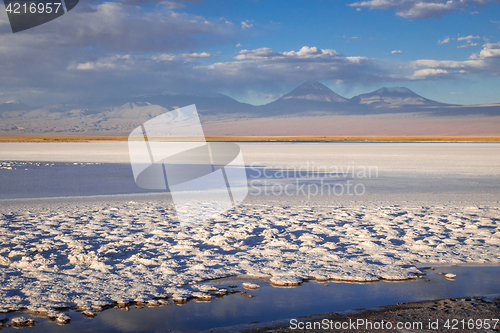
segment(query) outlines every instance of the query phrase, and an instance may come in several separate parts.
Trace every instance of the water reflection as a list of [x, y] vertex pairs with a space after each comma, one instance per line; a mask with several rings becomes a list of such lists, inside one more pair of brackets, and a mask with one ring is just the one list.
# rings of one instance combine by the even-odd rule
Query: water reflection
[[[271, 286], [266, 279], [250, 278], [231, 278], [209, 281], [204, 283], [232, 289], [228, 287], [235, 284], [237, 292], [219, 299], [213, 298], [211, 302], [190, 302], [181, 305], [173, 304], [165, 306], [139, 309], [130, 305], [130, 310], [120, 309], [110, 309], [98, 314], [94, 319], [88, 319], [75, 310], [68, 311], [73, 320], [70, 325], [60, 326], [43, 318], [36, 319], [38, 323], [35, 327], [28, 329], [30, 333], [51, 331], [68, 333], [73, 332], [193, 332], [218, 327], [269, 321], [313, 314], [415, 301], [491, 294], [500, 292], [500, 267], [447, 267], [426, 270], [427, 275], [415, 281], [395, 282], [382, 281], [370, 283], [350, 283], [330, 281], [309, 281], [296, 288], [278, 288]], [[242, 282], [252, 282], [261, 286], [256, 291], [242, 288]], [[457, 274], [456, 280], [447, 280], [440, 272]], [[247, 295], [256, 296], [252, 298], [242, 297], [239, 291], [245, 291]], [[8, 313], [9, 318], [19, 316], [19, 313]], [[8, 328], [4, 331], [13, 331], [13, 328]]]

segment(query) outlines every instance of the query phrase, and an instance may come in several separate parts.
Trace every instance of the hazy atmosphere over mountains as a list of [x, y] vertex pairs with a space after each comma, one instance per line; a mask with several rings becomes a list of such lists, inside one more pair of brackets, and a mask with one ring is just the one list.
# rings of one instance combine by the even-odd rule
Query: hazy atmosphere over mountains
[[[347, 99], [337, 94], [318, 81], [306, 81], [300, 86], [271, 103], [259, 106], [242, 103], [221, 94], [209, 95], [164, 94], [111, 100], [71, 105], [61, 104], [32, 108], [20, 101], [10, 101], [0, 105], [0, 133], [7, 135], [44, 134], [128, 135], [131, 130], [145, 121], [173, 109], [193, 104], [197, 106], [207, 135], [374, 135], [445, 135], [451, 132], [457, 135], [494, 135], [500, 132], [494, 129], [500, 118], [500, 104], [465, 106], [447, 104], [427, 99], [404, 87], [383, 88]], [[423, 120], [428, 121], [434, 119], [434, 128], [429, 132], [424, 127], [420, 133], [410, 129], [406, 134], [403, 129], [421, 126]], [[375, 123], [384, 129], [376, 133], [370, 130]], [[273, 119], [272, 127], [265, 127], [265, 119]], [[457, 126], [457, 122], [463, 125], [453, 129], [447, 128], [445, 124]], [[302, 123], [303, 127], [297, 128], [297, 121]], [[337, 126], [326, 126], [334, 122]], [[483, 126], [472, 128], [479, 123]]]
[[126, 135], [143, 121], [174, 108], [194, 104], [198, 107], [207, 135], [497, 135], [500, 73], [499, 0], [370, 0], [364, 1], [304, 0], [242, 1], [226, 0], [180, 0], [158, 1], [112, 0], [103, 1], [89, 0], [60, 18], [21, 33], [12, 34], [6, 12], [0, 12], [0, 135], [47, 134], [85, 134]]

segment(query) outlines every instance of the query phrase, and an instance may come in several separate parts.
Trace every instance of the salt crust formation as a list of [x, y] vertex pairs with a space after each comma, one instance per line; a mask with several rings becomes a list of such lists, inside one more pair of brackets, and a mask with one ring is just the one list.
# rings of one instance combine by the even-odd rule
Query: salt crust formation
[[416, 267], [416, 263], [497, 263], [500, 258], [500, 211], [498, 207], [444, 205], [395, 205], [370, 203], [352, 206], [273, 203], [245, 204], [214, 219], [184, 228], [176, 221], [173, 208], [158, 200], [154, 201], [91, 202], [81, 203], [62, 202], [49, 204], [4, 206], [0, 215], [0, 312], [23, 309], [54, 316], [62, 321], [70, 320], [55, 310], [62, 307], [76, 307], [91, 314], [110, 304], [146, 303], [167, 298], [176, 301], [185, 301], [191, 298], [208, 299], [213, 288], [196, 282], [241, 274], [269, 278], [271, 283], [284, 286], [300, 284], [304, 279], [356, 281], [397, 280], [414, 279], [421, 273]]

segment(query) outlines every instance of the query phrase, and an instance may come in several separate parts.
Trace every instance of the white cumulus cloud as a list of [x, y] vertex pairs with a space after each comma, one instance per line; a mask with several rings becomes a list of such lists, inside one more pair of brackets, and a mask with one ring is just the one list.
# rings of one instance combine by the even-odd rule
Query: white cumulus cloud
[[356, 7], [364, 7], [372, 9], [384, 9], [382, 10], [392, 9], [396, 9], [396, 15], [406, 18], [413, 19], [417, 19], [438, 18], [446, 14], [452, 13], [456, 11], [462, 11], [466, 9], [470, 6], [483, 6], [489, 3], [498, 0], [369, 0], [351, 3], [349, 6]]
[[414, 72], [413, 75], [407, 77], [408, 79], [413, 80], [420, 80], [427, 79], [448, 74], [448, 70], [438, 69], [421, 69]]
[[418, 80], [435, 77], [444, 78], [451, 78], [457, 75], [474, 74], [482, 73], [488, 75], [492, 75], [496, 76], [500, 75], [500, 43], [485, 43], [481, 52], [470, 55], [469, 60], [460, 61], [456, 60], [443, 60], [423, 59], [409, 62], [406, 67], [415, 69], [414, 74], [408, 77], [409, 79]]
[[253, 27], [253, 23], [252, 25], [247, 19], [246, 21], [242, 21], [241, 24], [241, 29], [245, 30]]
[[500, 58], [500, 42], [498, 43], [487, 43], [483, 45], [483, 49], [480, 51], [479, 56], [475, 55], [471, 56], [472, 59], [477, 58], [481, 59], [496, 58]]
[[472, 42], [472, 40], [476, 39], [480, 39], [480, 37], [478, 36], [474, 36], [470, 35], [468, 36], [463, 37], [459, 37], [458, 36], [457, 41], [463, 41]]
[[380, 80], [388, 75], [381, 67], [376, 60], [361, 56], [345, 56], [332, 49], [323, 49], [316, 47], [305, 46], [298, 50], [279, 52], [267, 47], [251, 50], [241, 50], [232, 62], [221, 62], [210, 65], [196, 67], [205, 72], [205, 77], [218, 77], [220, 82], [233, 82], [239, 84], [250, 84], [260, 82], [300, 82], [312, 78], [336, 81], [341, 80], [346, 83], [355, 82], [371, 82]]
[[449, 38], [451, 37], [447, 37], [445, 38], [441, 39], [443, 40], [438, 40], [438, 45], [440, 45], [444, 44], [449, 43], [451, 39]]
[[196, 52], [192, 52], [194, 53], [184, 54], [182, 55], [183, 57], [188, 58], [205, 58], [214, 57], [215, 55], [205, 52], [198, 53]]
[[470, 43], [466, 44], [457, 46], [457, 48], [466, 48], [475, 47], [479, 45], [478, 43]]

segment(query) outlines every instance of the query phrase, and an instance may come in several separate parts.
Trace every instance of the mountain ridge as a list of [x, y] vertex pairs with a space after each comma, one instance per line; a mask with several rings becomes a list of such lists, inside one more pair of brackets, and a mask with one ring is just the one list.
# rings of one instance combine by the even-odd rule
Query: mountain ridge
[[339, 95], [324, 85], [317, 81], [311, 80], [305, 82], [287, 94], [281, 97], [280, 100], [296, 99], [316, 101], [319, 102], [348, 102], [349, 100]]
[[418, 106], [423, 107], [446, 106], [450, 106], [453, 104], [442, 103], [422, 97], [406, 87], [384, 87], [369, 93], [364, 93], [351, 98], [352, 102], [360, 104], [369, 105], [375, 108], [387, 107], [385, 108], [411, 107]]
[[55, 112], [63, 114], [74, 109], [81, 109], [84, 114], [99, 114], [107, 111], [107, 116], [117, 115], [121, 112], [109, 112], [109, 110], [119, 108], [129, 103], [139, 106], [150, 105], [157, 105], [169, 110], [192, 104], [196, 104], [200, 114], [212, 115], [223, 114], [243, 114], [264, 116], [291, 114], [316, 111], [320, 112], [350, 114], [372, 113], [374, 109], [386, 108], [393, 112], [400, 108], [408, 107], [451, 106], [452, 104], [438, 102], [427, 99], [404, 87], [384, 87], [372, 92], [361, 94], [350, 99], [343, 97], [319, 82], [314, 80], [308, 80], [278, 99], [266, 104], [257, 106], [240, 102], [228, 96], [222, 94], [200, 95], [193, 95], [177, 93], [165, 93], [154, 95], [112, 99], [101, 102], [87, 103], [72, 105], [58, 104], [45, 106], [40, 108], [32, 108], [20, 101], [11, 101], [0, 104], [0, 116], [11, 118], [26, 116], [30, 112], [30, 119], [39, 116], [47, 116]]
[[12, 100], [0, 104], [0, 114], [4, 112], [17, 111], [25, 111], [32, 110], [32, 108], [24, 103], [18, 100]]
[[47, 130], [73, 127], [77, 131], [93, 130], [100, 127], [102, 131], [111, 131], [116, 129], [118, 123], [126, 123], [130, 126], [137, 126], [141, 123], [173, 109], [195, 104], [197, 108], [202, 122], [221, 122], [233, 120], [281, 117], [311, 117], [388, 114], [424, 114], [430, 117], [476, 115], [500, 116], [500, 105], [462, 106], [443, 103], [424, 98], [406, 87], [385, 87], [347, 99], [339, 95], [318, 81], [311, 80], [305, 82], [280, 98], [264, 105], [256, 106], [240, 102], [224, 94], [192, 95], [177, 93], [166, 93], [128, 98], [118, 98], [101, 101], [90, 101], [74, 104], [56, 104], [33, 109], [20, 101], [12, 101], [0, 104], [0, 133], [2, 133], [2, 128], [9, 131], [25, 127], [24, 123], [31, 122], [33, 127]]

